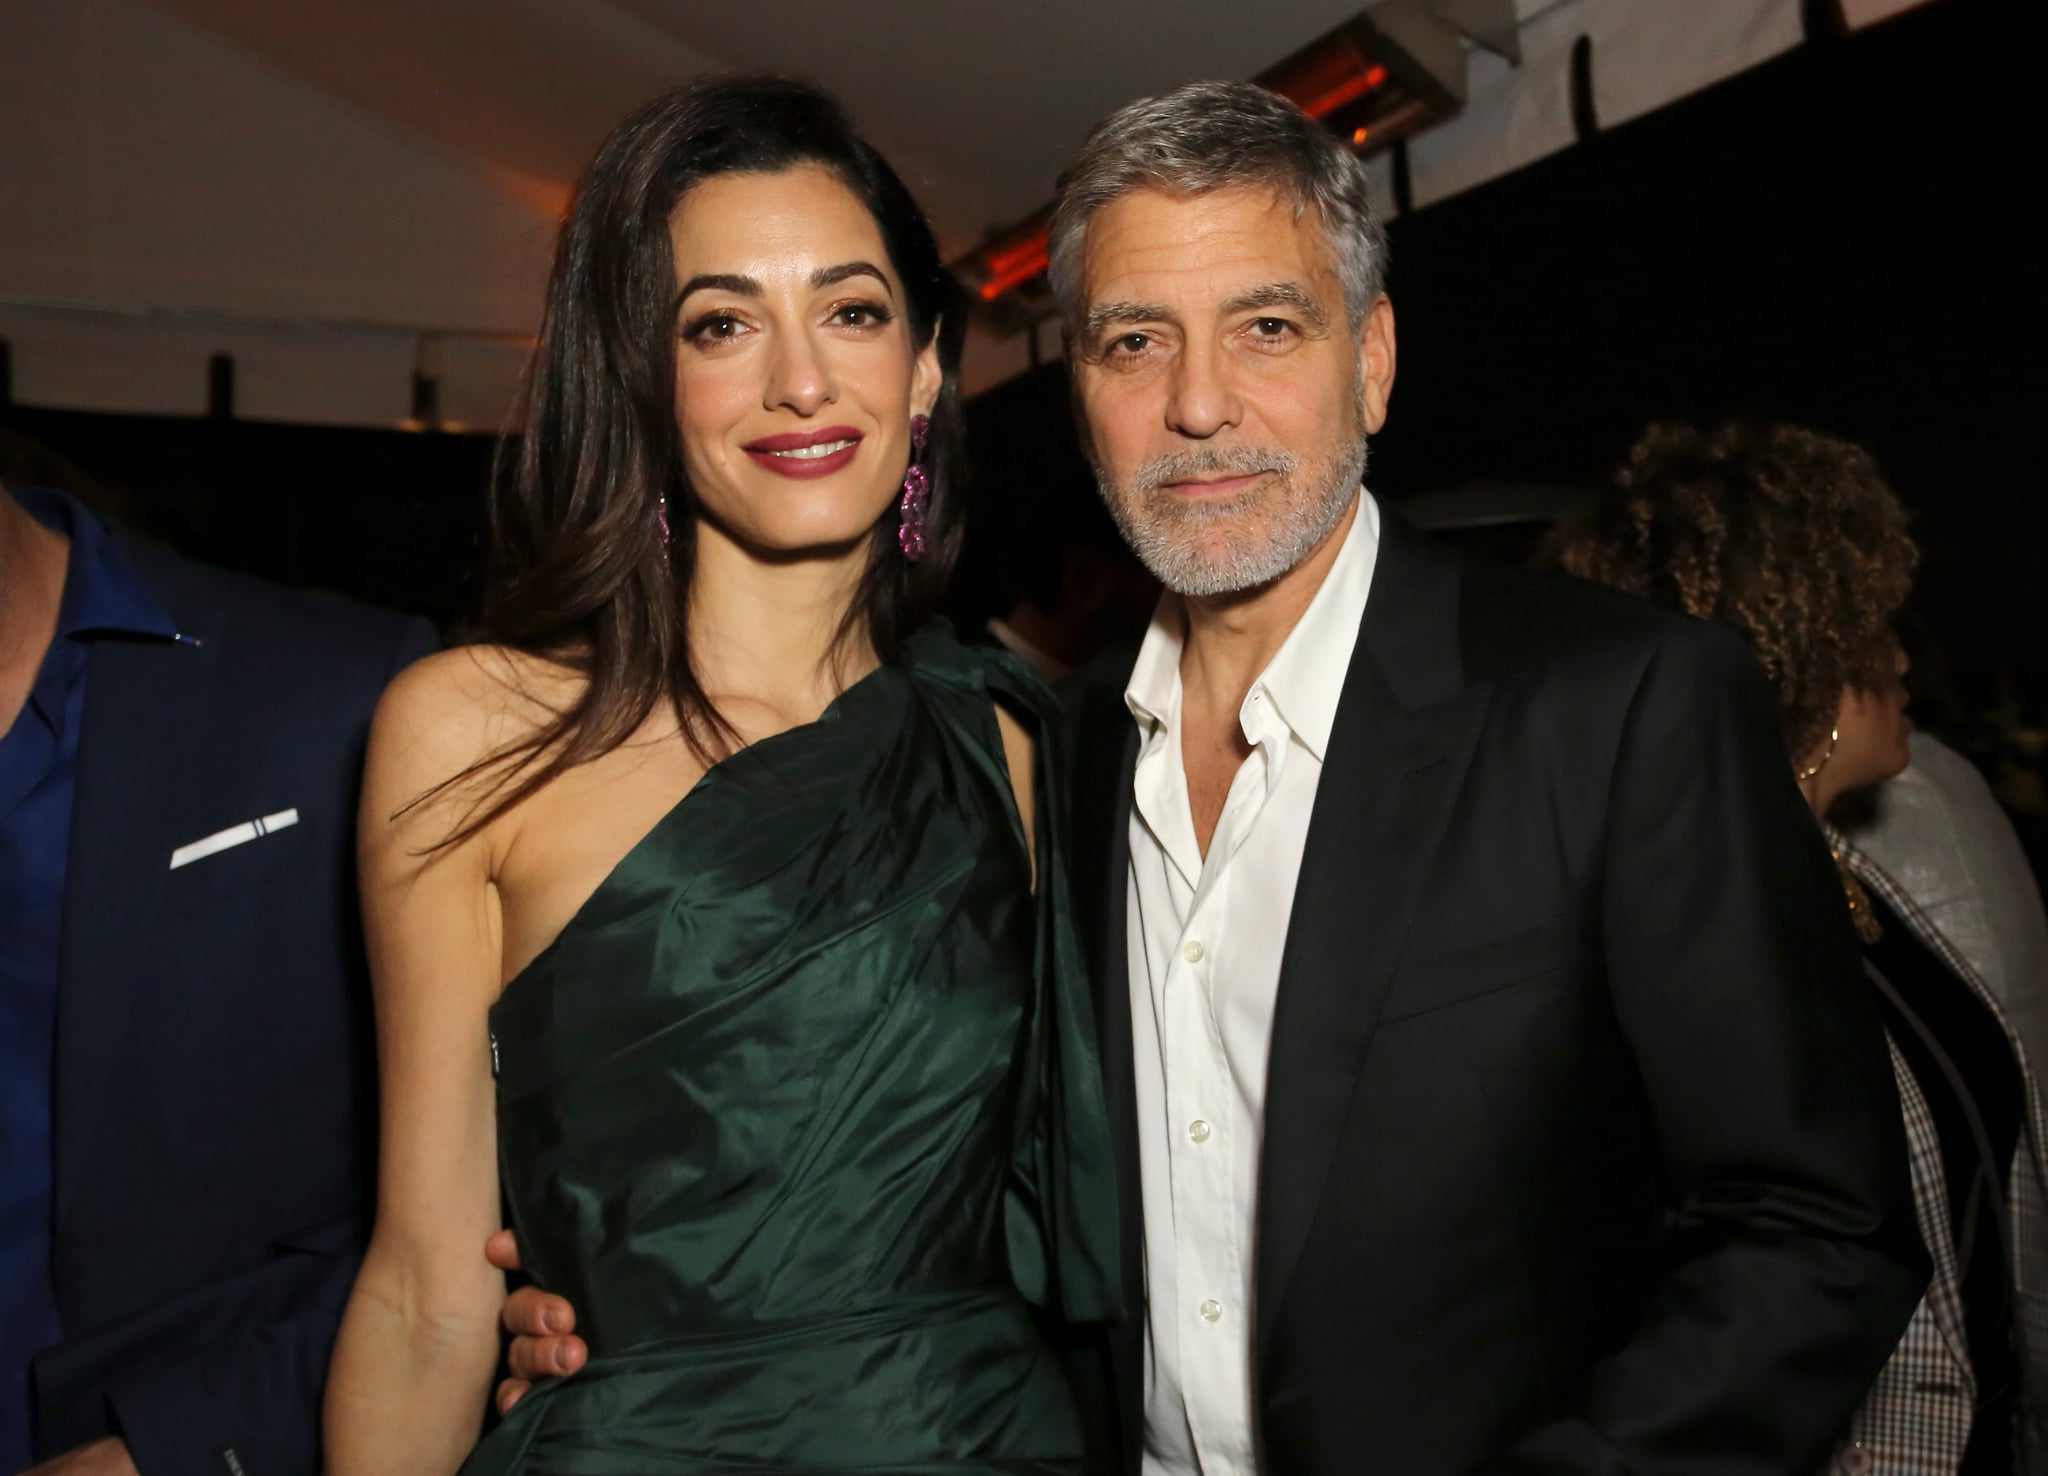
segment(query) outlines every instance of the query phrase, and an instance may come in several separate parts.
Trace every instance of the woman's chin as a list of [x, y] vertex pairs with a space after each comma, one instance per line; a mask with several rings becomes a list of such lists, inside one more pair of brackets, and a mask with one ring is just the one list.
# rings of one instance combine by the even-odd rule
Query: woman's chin
[[849, 528], [841, 526], [767, 531], [751, 540], [742, 540], [752, 554], [764, 562], [785, 565], [809, 562], [836, 563], [863, 556], [873, 534], [873, 524]]
[[835, 516], [758, 521], [725, 527], [726, 536], [748, 555], [763, 562], [784, 565], [814, 561], [832, 563], [863, 554], [880, 518], [880, 514], [867, 518]]

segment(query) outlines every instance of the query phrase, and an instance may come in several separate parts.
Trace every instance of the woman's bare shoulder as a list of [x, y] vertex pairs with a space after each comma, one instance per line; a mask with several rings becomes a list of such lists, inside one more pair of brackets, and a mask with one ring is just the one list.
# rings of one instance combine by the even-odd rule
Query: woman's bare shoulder
[[577, 698], [586, 684], [582, 674], [566, 663], [505, 646], [482, 643], [456, 646], [427, 655], [407, 666], [386, 686], [379, 712], [409, 723], [435, 727], [450, 723], [467, 726], [512, 722], [538, 726]]
[[413, 662], [392, 680], [379, 701], [371, 732], [365, 780], [366, 800], [392, 816], [425, 797], [444, 794], [458, 800], [462, 779], [487, 760], [530, 739], [573, 704], [584, 688], [584, 677], [565, 664], [503, 646], [476, 644], [450, 648]]

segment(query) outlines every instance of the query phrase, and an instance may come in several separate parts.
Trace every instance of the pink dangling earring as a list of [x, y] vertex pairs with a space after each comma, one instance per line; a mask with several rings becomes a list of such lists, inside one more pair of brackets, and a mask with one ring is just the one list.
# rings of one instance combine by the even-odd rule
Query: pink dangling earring
[[904, 478], [902, 495], [899, 505], [900, 522], [898, 532], [899, 547], [907, 560], [914, 563], [924, 556], [929, 493], [928, 474], [921, 461], [929, 430], [929, 417], [918, 413], [911, 420], [912, 456]]
[[658, 495], [657, 513], [663, 564], [665, 571], [669, 566], [669, 547], [672, 541], [672, 534], [668, 517], [666, 496], [665, 491]]

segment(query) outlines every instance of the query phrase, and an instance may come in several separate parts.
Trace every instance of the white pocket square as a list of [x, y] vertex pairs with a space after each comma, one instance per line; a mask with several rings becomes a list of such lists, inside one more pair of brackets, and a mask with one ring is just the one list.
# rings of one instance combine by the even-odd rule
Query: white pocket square
[[182, 846], [172, 852], [169, 869], [176, 869], [298, 823], [298, 810], [292, 808], [230, 827]]

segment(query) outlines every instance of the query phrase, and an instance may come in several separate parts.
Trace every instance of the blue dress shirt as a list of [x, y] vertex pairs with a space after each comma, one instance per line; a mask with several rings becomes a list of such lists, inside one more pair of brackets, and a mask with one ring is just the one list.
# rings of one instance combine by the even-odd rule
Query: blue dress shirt
[[25, 705], [0, 740], [0, 1473], [21, 1470], [31, 1463], [28, 1368], [30, 1357], [62, 1336], [51, 1269], [53, 1153], [52, 1078], [64, 890], [90, 643], [105, 637], [175, 638], [176, 627], [119, 556], [102, 522], [62, 493], [34, 490], [11, 494], [35, 519], [69, 539], [67, 570], [56, 632]]

